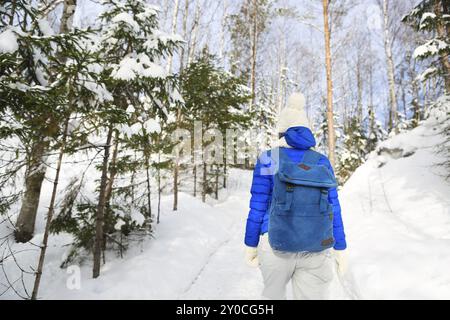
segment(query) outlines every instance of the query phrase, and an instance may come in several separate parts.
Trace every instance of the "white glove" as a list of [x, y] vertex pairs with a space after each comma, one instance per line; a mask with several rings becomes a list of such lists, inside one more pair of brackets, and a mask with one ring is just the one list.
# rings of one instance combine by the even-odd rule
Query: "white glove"
[[247, 266], [254, 267], [254, 268], [259, 266], [259, 263], [257, 253], [257, 248], [255, 247], [248, 247], [247, 245], [246, 249], [245, 258]]
[[344, 250], [334, 250], [334, 255], [337, 266], [337, 271], [339, 275], [339, 276], [343, 277], [347, 273], [348, 267], [348, 263], [347, 252]]

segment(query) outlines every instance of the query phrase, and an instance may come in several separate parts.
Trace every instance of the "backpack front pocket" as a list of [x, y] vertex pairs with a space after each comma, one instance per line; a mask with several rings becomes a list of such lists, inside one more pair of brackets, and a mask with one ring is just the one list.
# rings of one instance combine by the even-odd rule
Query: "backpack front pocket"
[[281, 191], [279, 190], [274, 195], [275, 202], [274, 205], [274, 210], [276, 214], [281, 215], [304, 216], [322, 216], [331, 214], [332, 208], [328, 201], [328, 189], [322, 189], [296, 185], [286, 184], [286, 189]]

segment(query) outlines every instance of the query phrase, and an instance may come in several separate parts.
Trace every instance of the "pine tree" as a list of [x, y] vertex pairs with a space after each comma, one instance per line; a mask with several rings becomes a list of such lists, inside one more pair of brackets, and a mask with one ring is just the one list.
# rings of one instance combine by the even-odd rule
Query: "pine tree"
[[[167, 110], [163, 105], [171, 106], [171, 94], [174, 83], [162, 66], [158, 64], [159, 60], [166, 55], [170, 55], [181, 41], [179, 36], [167, 35], [158, 30], [157, 8], [139, 0], [128, 0], [120, 2], [112, 0], [104, 2], [107, 9], [100, 18], [102, 24], [101, 37], [102, 41], [101, 49], [108, 63], [105, 67], [107, 88], [111, 88], [114, 103], [107, 106], [106, 123], [106, 129], [109, 142], [113, 133], [115, 134], [115, 148], [111, 162], [112, 167], [108, 176], [109, 146], [105, 147], [104, 164], [102, 168], [102, 175], [96, 222], [96, 233], [94, 249], [94, 266], [93, 275], [95, 279], [100, 273], [100, 259], [105, 233], [114, 226], [107, 222], [112, 220], [110, 212], [105, 212], [105, 208], [111, 208], [110, 204], [115, 176], [117, 172], [116, 166], [118, 159], [120, 144], [120, 137], [115, 126], [125, 124], [131, 128], [137, 123], [133, 123], [134, 118], [128, 116], [126, 111], [130, 105], [139, 107], [141, 95], [151, 97], [154, 103], [149, 105], [158, 116], [164, 117]], [[153, 121], [150, 117], [146, 121]]]
[[380, 121], [376, 119], [375, 113], [373, 110], [373, 108], [369, 108], [368, 123], [367, 149], [367, 154], [375, 150], [377, 146], [381, 141], [385, 140], [388, 134], [387, 133], [383, 128], [383, 127]]
[[429, 63], [429, 67], [421, 76], [422, 82], [434, 77], [438, 77], [444, 79], [444, 94], [436, 101], [431, 103], [425, 114], [425, 118], [433, 118], [442, 129], [444, 134], [447, 138], [445, 142], [440, 145], [438, 152], [444, 155], [446, 159], [442, 165], [448, 169], [450, 166], [450, 151], [448, 140], [449, 123], [450, 113], [449, 109], [450, 83], [450, 62], [449, 58], [450, 52], [450, 6], [447, 0], [421, 0], [409, 14], [404, 17], [403, 21], [409, 24], [417, 31], [427, 36], [427, 41], [414, 51], [413, 57], [420, 61], [425, 61]]
[[[245, 113], [244, 108], [245, 103], [249, 101], [250, 96], [247, 89], [244, 85], [242, 78], [234, 76], [217, 66], [213, 56], [209, 54], [206, 49], [200, 57], [187, 66], [181, 75], [181, 81], [182, 95], [185, 101], [185, 106], [183, 118], [184, 122], [183, 127], [194, 133], [194, 121], [201, 121], [204, 131], [217, 130], [224, 138], [228, 129], [241, 129], [247, 127], [252, 116]], [[219, 168], [224, 166], [223, 157], [225, 152], [224, 145], [212, 140], [206, 141], [202, 141], [202, 150], [207, 150], [212, 147], [218, 147], [211, 153], [220, 158], [219, 163], [207, 163], [205, 154], [201, 163], [202, 169], [202, 197], [205, 202], [207, 195], [215, 193], [218, 188], [218, 175], [221, 175]], [[210, 174], [212, 164], [215, 169], [214, 173]], [[225, 146], [232, 149], [235, 146]], [[196, 168], [198, 164], [194, 164]], [[226, 172], [225, 168], [222, 172]]]
[[[125, 249], [117, 239], [116, 234], [127, 235], [131, 229], [139, 229], [145, 224], [148, 231], [151, 223], [150, 210], [150, 187], [145, 187], [146, 201], [136, 202], [133, 208], [127, 208], [124, 198], [130, 194], [130, 186], [116, 185], [117, 177], [139, 171], [150, 174], [149, 159], [154, 149], [149, 145], [150, 141], [155, 141], [155, 121], [164, 122], [167, 116], [179, 101], [175, 77], [166, 73], [166, 68], [161, 65], [162, 59], [173, 52], [181, 42], [180, 37], [166, 34], [158, 30], [157, 8], [137, 0], [127, 1], [104, 1], [105, 10], [100, 19], [100, 28], [88, 31], [77, 45], [84, 55], [72, 50], [52, 53], [52, 55], [69, 62], [76, 53], [74, 64], [66, 63], [71, 69], [82, 73], [79, 77], [80, 83], [72, 81], [65, 82], [64, 94], [54, 95], [60, 99], [55, 105], [78, 107], [62, 113], [60, 109], [50, 107], [46, 109], [58, 111], [59, 117], [57, 123], [63, 123], [71, 113], [84, 125], [77, 130], [69, 132], [77, 143], [66, 145], [66, 152], [75, 153], [94, 136], [106, 137], [105, 144], [91, 146], [97, 149], [103, 149], [103, 163], [99, 168], [101, 175], [98, 200], [96, 204], [81, 196], [80, 191], [83, 187], [84, 177], [73, 183], [67, 190], [61, 211], [52, 225], [52, 232], [66, 231], [73, 234], [75, 239], [73, 249], [68, 261], [75, 258], [81, 248], [94, 252], [94, 277], [99, 275], [101, 256], [109, 242], [119, 246], [120, 250]], [[49, 90], [44, 90], [35, 96], [47, 103], [51, 102], [52, 96], [47, 98]], [[140, 223], [139, 215], [132, 215], [129, 211], [141, 210], [144, 222]], [[116, 231], [116, 225], [125, 221], [126, 226]], [[138, 156], [130, 162], [129, 153], [134, 153]], [[84, 88], [84, 92], [71, 90], [78, 87]], [[59, 72], [64, 76], [68, 71]]]
[[[45, 177], [47, 164], [46, 159], [49, 152], [59, 149], [61, 136], [65, 135], [64, 126], [71, 114], [91, 109], [89, 102], [99, 95], [86, 85], [86, 79], [96, 78], [88, 67], [95, 62], [96, 58], [89, 50], [85, 50], [84, 44], [91, 34], [91, 30], [74, 30], [65, 34], [54, 34], [48, 22], [42, 18], [42, 12], [30, 1], [21, 1], [7, 2], [0, 10], [1, 14], [11, 19], [1, 19], [0, 32], [8, 48], [2, 47], [0, 54], [1, 69], [5, 70], [5, 75], [0, 78], [1, 101], [0, 113], [10, 115], [21, 128], [12, 130], [7, 124], [3, 129], [4, 138], [15, 136], [19, 138], [26, 151], [26, 168], [25, 189], [22, 199], [22, 205], [16, 224], [16, 241], [25, 242], [32, 239], [42, 184]], [[77, 97], [79, 103], [73, 103]], [[61, 63], [64, 56], [65, 63]]]
[[450, 94], [450, 63], [449, 59], [450, 49], [450, 8], [447, 0], [421, 0], [409, 14], [404, 17], [403, 21], [411, 25], [416, 31], [424, 33], [428, 36], [428, 40], [414, 51], [414, 58], [421, 60], [430, 61], [429, 67], [422, 75], [422, 79], [428, 79], [436, 75], [442, 77], [445, 83], [445, 91]]
[[[317, 145], [317, 150], [324, 154], [328, 154], [328, 129], [329, 131], [327, 116], [327, 111], [325, 110], [319, 114], [315, 127], [315, 134]], [[336, 123], [335, 130], [336, 137], [338, 140], [342, 138], [342, 126], [339, 125], [339, 117], [335, 113], [334, 118], [334, 123]], [[337, 144], [337, 149], [339, 148], [339, 144]]]
[[337, 168], [337, 174], [339, 177], [339, 181], [342, 185], [348, 180], [354, 171], [364, 163], [367, 152], [367, 140], [362, 126], [357, 116], [350, 119], [349, 123], [344, 130], [344, 138], [343, 145], [339, 153], [339, 160]]

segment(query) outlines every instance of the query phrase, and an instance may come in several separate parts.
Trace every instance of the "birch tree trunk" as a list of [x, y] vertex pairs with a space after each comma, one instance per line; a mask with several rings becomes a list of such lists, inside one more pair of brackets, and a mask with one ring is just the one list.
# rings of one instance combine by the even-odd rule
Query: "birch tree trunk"
[[[179, 175], [179, 157], [177, 152], [174, 163], [173, 174], [173, 211], [178, 211], [178, 197]], [[183, 30], [183, 37], [186, 38], [187, 36], [187, 21], [189, 10], [189, 0], [186, 0], [184, 9], [182, 26]], [[179, 0], [176, 0], [174, 10], [174, 18], [172, 22], [172, 28], [174, 34], [176, 29], [177, 24], [177, 20], [179, 9]], [[180, 73], [184, 70], [185, 53], [186, 51], [183, 45], [180, 57]], [[182, 115], [179, 107], [176, 115], [176, 126], [177, 130], [180, 127]], [[170, 66], [171, 68], [172, 58], [170, 58]]]
[[387, 67], [387, 74], [389, 86], [389, 98], [390, 104], [389, 129], [391, 130], [395, 129], [396, 132], [398, 132], [397, 124], [398, 122], [396, 89], [395, 86], [395, 67], [393, 57], [392, 48], [391, 33], [389, 29], [389, 23], [388, 0], [383, 0], [382, 7], [383, 18], [384, 38], [384, 43], [386, 59]]
[[361, 57], [359, 53], [358, 54], [358, 59], [356, 67], [358, 69], [356, 70], [357, 76], [356, 74], [357, 82], [357, 114], [359, 122], [362, 123], [363, 121], [363, 91], [362, 70]]
[[[186, 41], [188, 35], [187, 34], [187, 26], [189, 11], [189, 0], [185, 0], [185, 4], [184, 9], [182, 23], [183, 37]], [[184, 68], [186, 60], [186, 45], [187, 44], [183, 45], [181, 49], [180, 60], [180, 72], [185, 69]], [[187, 50], [189, 54], [189, 47], [188, 46]]]
[[326, 68], [327, 90], [327, 113], [328, 135], [328, 145], [329, 159], [332, 166], [335, 167], [336, 162], [335, 151], [336, 138], [334, 124], [333, 99], [333, 91], [332, 70], [331, 47], [331, 37], [329, 21], [329, 0], [322, 0], [323, 2], [324, 31], [325, 45], [325, 62]]
[[223, 0], [223, 11], [221, 25], [221, 34], [220, 41], [219, 58], [220, 58], [223, 65], [224, 67], [225, 63], [225, 46], [226, 38], [225, 40], [226, 34], [226, 25], [227, 21], [226, 21], [228, 10], [228, 0]]
[[[171, 34], [175, 34], [177, 29], [178, 16], [179, 10], [179, 0], [175, 0], [174, 4], [172, 21], [171, 30]], [[168, 60], [167, 70], [169, 74], [171, 73], [172, 69], [173, 59], [173, 55], [169, 55]]]
[[194, 18], [192, 29], [192, 36], [190, 40], [189, 46], [188, 63], [188, 64], [191, 63], [194, 58], [195, 53], [197, 44], [197, 39], [199, 27], [200, 18], [201, 10], [200, 4], [200, 0], [197, 0], [196, 3]]
[[252, 97], [251, 104], [253, 108], [256, 103], [256, 79], [257, 57], [257, 53], [258, 31], [258, 0], [253, 0], [253, 12], [252, 41], [252, 47], [251, 70], [251, 93]]
[[284, 34], [282, 32], [281, 37], [280, 50], [278, 50], [279, 69], [278, 84], [278, 90], [277, 105], [278, 113], [280, 113], [282, 109], [284, 100], [286, 84], [285, 82], [286, 74], [286, 38]]

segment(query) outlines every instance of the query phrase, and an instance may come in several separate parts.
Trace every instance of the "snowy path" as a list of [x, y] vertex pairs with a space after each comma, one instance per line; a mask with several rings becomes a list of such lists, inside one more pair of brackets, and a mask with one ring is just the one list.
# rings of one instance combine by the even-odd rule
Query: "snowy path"
[[[211, 255], [209, 260], [201, 270], [190, 287], [178, 298], [183, 299], [259, 299], [262, 288], [262, 280], [258, 269], [252, 269], [246, 266], [243, 262], [241, 251], [243, 251], [242, 244], [242, 232], [234, 232], [231, 238], [226, 241], [218, 250]], [[241, 230], [238, 226], [236, 229]]]
[[244, 251], [243, 238], [245, 227], [246, 212], [248, 211], [249, 197], [249, 191], [251, 180], [251, 173], [239, 171], [239, 175], [231, 175], [229, 183], [230, 195], [224, 203], [216, 205], [213, 209], [223, 210], [232, 215], [234, 221], [230, 229], [229, 237], [210, 255], [207, 261], [187, 290], [178, 298], [182, 299], [259, 299], [262, 288], [262, 278], [258, 269], [251, 268], [245, 265], [244, 260]]

